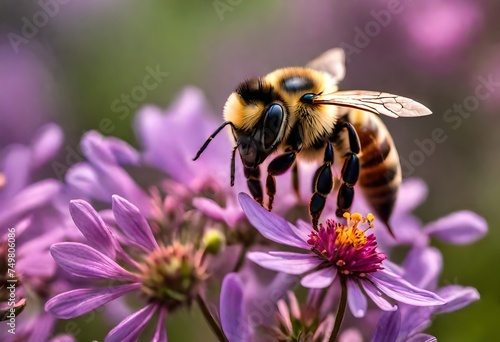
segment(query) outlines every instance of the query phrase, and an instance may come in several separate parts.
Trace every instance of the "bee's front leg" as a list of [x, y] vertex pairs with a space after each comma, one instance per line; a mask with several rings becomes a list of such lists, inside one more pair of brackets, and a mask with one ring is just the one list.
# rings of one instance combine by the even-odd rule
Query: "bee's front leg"
[[250, 192], [253, 197], [258, 203], [263, 204], [263, 193], [262, 186], [260, 180], [260, 168], [257, 166], [256, 168], [252, 168], [244, 167], [244, 174], [247, 180], [247, 185]]
[[296, 151], [291, 151], [282, 154], [273, 159], [269, 165], [267, 169], [268, 173], [266, 181], [266, 187], [268, 198], [268, 210], [271, 211], [273, 206], [274, 196], [276, 192], [276, 182], [275, 177], [284, 173], [295, 163], [296, 159]]
[[323, 165], [316, 171], [313, 181], [313, 193], [309, 205], [309, 210], [312, 220], [313, 228], [317, 230], [318, 222], [325, 205], [327, 197], [331, 191], [333, 186], [333, 176], [331, 167], [333, 163], [334, 159], [333, 149], [330, 141], [327, 141], [324, 157]]

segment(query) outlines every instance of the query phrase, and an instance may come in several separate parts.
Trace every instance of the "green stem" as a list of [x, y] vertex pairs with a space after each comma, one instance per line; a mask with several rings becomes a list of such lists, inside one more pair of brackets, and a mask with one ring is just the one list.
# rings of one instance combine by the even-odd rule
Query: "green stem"
[[202, 297], [198, 294], [197, 297], [197, 302], [202, 312], [212, 331], [217, 337], [220, 341], [225, 342], [229, 342], [223, 331], [210, 312], [205, 302]]
[[237, 262], [232, 272], [237, 272], [240, 270], [244, 263], [248, 249], [248, 245], [244, 244], [241, 249]]
[[347, 301], [347, 288], [346, 279], [344, 276], [340, 275], [341, 291], [341, 295], [339, 305], [335, 319], [335, 323], [333, 331], [329, 341], [334, 342], [336, 339], [339, 333], [342, 322], [344, 317]]

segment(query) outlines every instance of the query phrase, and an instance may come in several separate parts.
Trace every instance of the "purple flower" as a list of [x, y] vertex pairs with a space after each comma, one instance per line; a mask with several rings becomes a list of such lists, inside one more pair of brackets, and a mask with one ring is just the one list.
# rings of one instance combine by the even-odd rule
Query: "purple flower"
[[97, 212], [84, 200], [71, 201], [70, 211], [76, 225], [87, 240], [88, 244], [67, 242], [53, 245], [51, 249], [52, 256], [62, 269], [78, 277], [106, 280], [109, 286], [99, 288], [84, 288], [62, 293], [47, 302], [45, 307], [48, 312], [59, 318], [69, 319], [81, 315], [129, 293], [139, 293], [147, 298], [147, 303], [143, 308], [127, 317], [107, 335], [106, 341], [135, 341], [154, 315], [158, 313], [158, 323], [154, 338], [158, 341], [167, 341], [165, 323], [167, 313], [183, 305], [188, 305], [197, 295], [206, 277], [205, 268], [202, 263], [202, 251], [194, 251], [193, 246], [175, 241], [166, 246], [158, 244], [145, 218], [136, 207], [126, 200], [116, 195], [112, 199], [114, 217], [123, 235], [119, 243], [117, 238], [109, 229]]
[[422, 332], [431, 325], [431, 318], [437, 314], [455, 311], [460, 309], [479, 299], [479, 293], [475, 288], [456, 285], [449, 285], [439, 288], [437, 286], [437, 282], [442, 269], [442, 257], [439, 251], [432, 247], [425, 247], [421, 248], [415, 247], [409, 253], [404, 262], [402, 276], [409, 281], [416, 285], [434, 292], [446, 300], [446, 304], [441, 306], [425, 307], [414, 307], [402, 304], [397, 312], [388, 312], [383, 314], [378, 323], [372, 340], [373, 342], [384, 341], [404, 341], [413, 340], [418, 341], [422, 340], [429, 341], [436, 340], [435, 338]]
[[383, 310], [392, 311], [397, 308], [383, 298], [383, 294], [400, 302], [418, 306], [444, 305], [445, 301], [432, 292], [417, 288], [392, 271], [383, 268], [382, 261], [387, 257], [382, 253], [378, 252], [376, 241], [373, 235], [367, 235], [357, 226], [364, 221], [359, 214], [354, 214], [348, 218], [347, 227], [327, 220], [326, 226], [321, 225], [317, 232], [313, 230], [306, 224], [299, 221], [297, 226], [293, 226], [277, 215], [269, 212], [260, 206], [247, 195], [241, 194], [238, 199], [250, 222], [262, 235], [271, 240], [278, 243], [307, 250], [309, 253], [283, 252], [253, 252], [248, 254], [248, 258], [265, 268], [290, 274], [307, 274], [302, 278], [301, 283], [304, 287], [313, 288], [327, 288], [337, 279], [347, 286], [348, 302], [352, 314], [356, 317], [363, 317], [367, 309], [367, 301], [364, 292]]
[[[425, 200], [427, 193], [427, 187], [425, 183], [418, 179], [408, 179], [403, 182], [399, 191], [398, 198], [391, 218], [390, 223], [394, 230], [395, 239], [387, 233], [386, 229], [375, 229], [375, 235], [384, 252], [389, 253], [393, 247], [400, 245], [425, 246], [429, 244], [432, 237], [448, 243], [455, 244], [469, 244], [475, 242], [487, 233], [487, 222], [480, 216], [472, 212], [465, 210], [455, 212], [425, 225], [416, 217], [411, 212], [416, 208]], [[362, 197], [357, 197], [353, 205], [352, 210], [358, 212], [366, 212], [370, 209]], [[329, 210], [325, 210], [326, 215], [333, 214], [335, 208], [329, 208]]]

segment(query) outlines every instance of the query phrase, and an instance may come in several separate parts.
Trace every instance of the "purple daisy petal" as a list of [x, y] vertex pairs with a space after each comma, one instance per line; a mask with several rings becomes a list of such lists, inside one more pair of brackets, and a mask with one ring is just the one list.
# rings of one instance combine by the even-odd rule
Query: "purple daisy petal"
[[145, 307], [139, 311], [131, 315], [126, 318], [117, 326], [111, 330], [105, 338], [105, 342], [132, 342], [137, 341], [138, 337], [142, 331], [149, 322], [154, 314], [157, 310], [157, 304], [150, 304]]
[[32, 154], [32, 166], [35, 168], [41, 166], [55, 156], [62, 144], [64, 137], [62, 130], [58, 125], [54, 124], [46, 124], [39, 129], [36, 134], [31, 144]]
[[430, 235], [438, 238], [444, 241], [455, 244], [467, 244], [472, 243], [482, 237], [487, 233], [488, 227], [486, 220], [480, 216], [470, 211], [459, 211], [446, 216], [436, 221], [430, 223], [424, 227], [425, 232]]
[[374, 286], [373, 286], [371, 282], [367, 281], [361, 281], [361, 283], [366, 293], [379, 308], [385, 311], [393, 311], [397, 310], [397, 305], [393, 305], [391, 304], [383, 297], [381, 292]]
[[241, 206], [251, 224], [265, 237], [275, 242], [300, 248], [310, 250], [310, 247], [307, 242], [296, 235], [286, 220], [275, 214], [266, 210], [248, 195], [244, 193], [239, 193], [238, 198]]
[[39, 277], [49, 277], [55, 274], [56, 270], [56, 265], [54, 261], [49, 254], [44, 251], [42, 252], [27, 253], [21, 258], [20, 258], [16, 265], [17, 271], [22, 273], [23, 275]]
[[59, 318], [68, 319], [82, 315], [95, 309], [129, 292], [139, 289], [142, 285], [139, 283], [134, 283], [125, 285], [95, 289], [79, 289], [63, 293], [56, 296], [48, 301], [45, 306], [45, 310], [50, 313]]
[[33, 184], [25, 188], [18, 193], [6, 203], [4, 204], [0, 213], [0, 227], [4, 227], [14, 225], [18, 220], [20, 216], [22, 216], [38, 207], [50, 202], [60, 190], [61, 185], [57, 181], [50, 179], [46, 179]]
[[400, 194], [404, 194], [404, 196], [398, 196], [395, 207], [397, 208], [394, 212], [403, 212], [407, 213], [412, 211], [420, 205], [425, 200], [427, 196], [428, 188], [426, 184], [423, 180], [415, 178], [410, 179], [406, 179], [401, 185]]
[[409, 342], [437, 342], [437, 338], [431, 335], [427, 334], [420, 333], [411, 337], [406, 341]]
[[450, 285], [439, 289], [438, 294], [442, 297], [447, 301], [444, 305], [437, 308], [437, 312], [442, 313], [446, 313], [458, 310], [470, 304], [471, 303], [480, 299], [480, 294], [475, 288], [471, 287], [464, 287], [456, 285]]
[[348, 294], [347, 299], [350, 310], [354, 317], [359, 318], [364, 317], [366, 313], [367, 309], [367, 300], [365, 296], [362, 292], [357, 282], [349, 277], [347, 280], [347, 288]]
[[244, 301], [243, 285], [239, 277], [236, 273], [231, 273], [226, 275], [222, 284], [220, 299], [220, 315], [221, 325], [225, 335], [232, 342], [247, 342], [249, 339], [249, 331], [243, 326], [247, 321], [245, 299]]
[[311, 273], [307, 275], [301, 279], [301, 285], [308, 288], [325, 288], [331, 285], [335, 278], [337, 274], [337, 269], [333, 267], [328, 267]]
[[437, 286], [437, 281], [442, 270], [443, 262], [441, 254], [435, 247], [428, 247], [420, 248], [416, 247], [411, 250], [406, 257], [404, 263], [404, 268], [406, 271], [404, 278], [409, 282], [417, 287], [427, 289], [435, 289]]
[[111, 259], [102, 253], [87, 245], [79, 243], [66, 242], [54, 244], [50, 249], [51, 254], [60, 267], [72, 274], [80, 277], [91, 278], [100, 278], [127, 281], [137, 281], [137, 276], [124, 269]]
[[148, 251], [150, 251], [160, 248], [153, 235], [151, 229], [146, 220], [137, 207], [123, 198], [117, 195], [112, 195], [112, 209], [117, 223], [121, 229], [127, 236], [130, 239], [142, 246]]
[[154, 342], [168, 342], [167, 332], [166, 327], [166, 320], [167, 312], [166, 308], [163, 307], [159, 309], [159, 315], [158, 319], [157, 326], [153, 339]]
[[387, 312], [382, 315], [380, 319], [377, 323], [375, 331], [371, 340], [371, 342], [377, 342], [396, 341], [399, 335], [401, 324], [401, 314], [400, 310], [395, 310], [397, 311]]
[[318, 259], [315, 255], [289, 252], [274, 252], [271, 254], [260, 252], [250, 252], [246, 257], [262, 267], [276, 271], [291, 274], [302, 274], [320, 265], [322, 261]]
[[32, 156], [31, 150], [26, 146], [14, 144], [9, 146], [5, 149], [0, 151], [1, 152], [0, 165], [0, 169], [8, 181], [5, 184], [0, 193], [0, 200], [10, 200], [28, 184], [31, 170]]
[[65, 176], [65, 182], [75, 188], [77, 193], [105, 202], [109, 201], [110, 194], [107, 189], [103, 188], [99, 181], [99, 177], [97, 174], [95, 169], [89, 164], [85, 162], [74, 164], [68, 171]]
[[69, 209], [70, 213], [75, 224], [85, 237], [90, 245], [102, 253], [114, 260], [116, 256], [116, 241], [100, 216], [90, 204], [83, 200], [74, 200], [70, 202]]
[[127, 143], [116, 138], [107, 138], [95, 131], [88, 131], [82, 138], [81, 145], [83, 152], [89, 161], [93, 164], [103, 163], [119, 165], [121, 161], [125, 164], [133, 164], [138, 162], [139, 156], [137, 152], [129, 145]]
[[385, 270], [381, 270], [371, 273], [366, 276], [380, 291], [397, 301], [416, 306], [428, 306], [441, 305], [445, 303], [443, 299], [434, 293], [429, 291], [417, 288], [402, 278]]

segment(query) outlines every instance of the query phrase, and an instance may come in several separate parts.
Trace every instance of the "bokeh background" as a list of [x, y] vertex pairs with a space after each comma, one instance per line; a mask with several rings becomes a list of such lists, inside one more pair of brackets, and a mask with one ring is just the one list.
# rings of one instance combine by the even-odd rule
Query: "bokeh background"
[[[341, 83], [341, 88], [381, 90], [415, 98], [433, 110], [433, 116], [416, 119], [384, 119], [393, 135], [399, 150], [405, 177], [419, 177], [426, 181], [430, 188], [428, 199], [416, 212], [426, 222], [460, 209], [470, 209], [485, 217], [491, 230], [485, 239], [469, 247], [437, 245], [443, 251], [445, 264], [441, 284], [458, 283], [477, 287], [482, 296], [481, 300], [460, 311], [437, 317], [429, 332], [443, 341], [491, 341], [498, 338], [498, 319], [500, 315], [499, 232], [500, 169], [500, 3], [494, 0], [308, 1], [190, 0], [137, 1], [125, 0], [44, 0], [37, 1], [1, 0], [0, 5], [0, 148], [11, 142], [29, 143], [36, 128], [46, 122], [56, 122], [64, 128], [67, 144], [58, 161], [67, 166], [79, 160], [78, 141], [84, 131], [96, 129], [107, 135], [114, 135], [135, 144], [132, 128], [135, 112], [142, 106], [152, 103], [166, 108], [184, 86], [195, 85], [203, 90], [215, 113], [221, 113], [225, 99], [239, 82], [248, 77], [263, 75], [279, 67], [302, 64], [331, 47], [340, 46], [346, 49], [348, 58], [346, 79]], [[205, 327], [195, 311], [168, 320], [170, 340], [206, 340]], [[105, 333], [82, 322], [79, 340], [102, 339]], [[43, 176], [61, 177], [65, 170], [48, 168]], [[144, 79], [149, 74], [157, 76], [156, 81], [144, 86]]]

